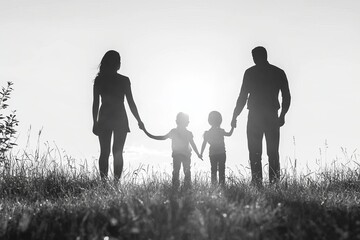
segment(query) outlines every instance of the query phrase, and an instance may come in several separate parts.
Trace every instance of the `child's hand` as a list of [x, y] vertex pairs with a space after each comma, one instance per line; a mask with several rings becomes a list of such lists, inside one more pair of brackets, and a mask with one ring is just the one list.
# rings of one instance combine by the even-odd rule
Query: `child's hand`
[[142, 129], [145, 134], [150, 137], [149, 134], [149, 133], [145, 127]]

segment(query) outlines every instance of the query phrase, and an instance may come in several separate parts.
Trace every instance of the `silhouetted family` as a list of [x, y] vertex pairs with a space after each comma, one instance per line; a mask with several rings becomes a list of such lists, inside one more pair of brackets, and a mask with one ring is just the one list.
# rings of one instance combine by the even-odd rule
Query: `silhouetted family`
[[[207, 144], [209, 144], [209, 155], [211, 167], [211, 184], [225, 185], [225, 169], [226, 155], [224, 137], [231, 136], [236, 126], [236, 119], [246, 104], [248, 109], [247, 136], [250, 164], [252, 176], [252, 183], [257, 186], [262, 186], [262, 165], [261, 161], [263, 136], [265, 135], [269, 165], [269, 183], [276, 183], [280, 178], [279, 147], [280, 128], [285, 122], [285, 116], [289, 108], [291, 98], [287, 78], [283, 70], [270, 64], [267, 60], [267, 52], [265, 48], [260, 46], [253, 49], [252, 54], [255, 65], [245, 71], [239, 97], [238, 96], [231, 123], [231, 129], [228, 133], [221, 127], [222, 117], [218, 111], [209, 112], [208, 121], [211, 127], [204, 134], [200, 153], [194, 142], [192, 132], [187, 129], [189, 122], [189, 116], [181, 111], [176, 117], [176, 128], [171, 129], [166, 135], [155, 136], [147, 131], [140, 117], [132, 95], [130, 79], [117, 73], [121, 65], [121, 59], [119, 53], [113, 50], [107, 51], [100, 62], [99, 71], [94, 81], [93, 94], [93, 105], [92, 109], [93, 119], [93, 133], [98, 136], [100, 145], [99, 170], [102, 179], [107, 179], [109, 155], [112, 147], [114, 162], [114, 177], [116, 181], [120, 179], [123, 168], [123, 149], [129, 128], [127, 115], [124, 104], [124, 98], [126, 97], [130, 110], [138, 122], [139, 128], [143, 130], [148, 137], [158, 140], [171, 139], [173, 165], [172, 182], [175, 189], [180, 185], [179, 176], [181, 165], [183, 166], [185, 187], [191, 187], [191, 148], [201, 160]], [[282, 102], [280, 107], [279, 96], [281, 91]], [[113, 135], [113, 144], [111, 148], [111, 139]], [[278, 112], [281, 107], [280, 115]]]

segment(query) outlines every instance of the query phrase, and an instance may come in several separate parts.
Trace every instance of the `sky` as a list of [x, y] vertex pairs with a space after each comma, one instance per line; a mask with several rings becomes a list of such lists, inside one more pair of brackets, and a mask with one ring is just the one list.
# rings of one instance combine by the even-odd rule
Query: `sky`
[[[282, 167], [288, 166], [290, 160], [296, 159], [300, 166], [314, 166], [319, 160], [328, 163], [337, 159], [347, 159], [343, 150], [358, 157], [360, 129], [360, 114], [358, 108], [360, 104], [360, 45], [360, 2], [355, 0], [335, 1], [282, 1], [225, 1], [197, 0], [167, 1], [163, 0], [105, 1], [87, 1], [83, 0], [63, 1], [13, 1], [0, 2], [0, 85], [5, 86], [7, 81], [15, 82], [9, 108], [16, 110], [20, 124], [18, 128], [18, 149], [36, 148], [38, 135], [41, 129], [41, 149], [46, 148], [44, 143], [48, 142], [77, 159], [85, 159], [95, 165], [99, 154], [98, 140], [92, 133], [92, 118], [91, 114], [93, 81], [98, 71], [98, 66], [103, 55], [110, 49], [118, 50], [122, 58], [120, 73], [130, 78], [133, 93], [140, 115], [148, 130], [155, 135], [165, 134], [175, 127], [175, 115], [182, 110], [190, 115], [189, 130], [193, 132], [197, 146], [201, 147], [203, 132], [209, 128], [207, 121], [208, 113], [215, 109], [223, 114], [223, 129], [229, 130], [233, 110], [239, 93], [244, 71], [253, 65], [251, 51], [255, 47], [261, 45], [267, 49], [269, 62], [283, 69], [287, 75], [292, 96], [292, 102], [281, 131], [280, 151]], [[139, 129], [133, 115], [128, 111], [131, 131], [125, 145], [125, 166], [147, 165], [165, 167], [171, 166], [171, 149], [170, 140], [162, 142], [150, 139]], [[227, 166], [235, 172], [248, 166], [246, 127], [247, 109], [238, 118], [238, 126], [233, 135], [226, 139], [227, 157]], [[193, 155], [193, 169], [211, 169], [207, 156], [202, 162]]]

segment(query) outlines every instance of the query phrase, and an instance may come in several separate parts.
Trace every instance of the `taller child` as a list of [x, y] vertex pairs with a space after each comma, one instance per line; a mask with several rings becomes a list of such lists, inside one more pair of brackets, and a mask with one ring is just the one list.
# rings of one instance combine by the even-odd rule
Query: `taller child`
[[176, 123], [177, 127], [170, 130], [170, 132], [165, 135], [156, 136], [149, 133], [145, 128], [143, 129], [146, 135], [153, 139], [158, 140], [165, 140], [169, 138], [172, 140], [172, 147], [173, 167], [172, 182], [175, 189], [179, 188], [179, 172], [182, 164], [184, 175], [184, 187], [188, 189], [191, 185], [191, 148], [194, 150], [198, 157], [202, 160], [195, 143], [194, 144], [193, 136], [192, 132], [187, 129], [187, 127], [189, 124], [189, 116], [183, 112], [179, 112], [176, 117]]

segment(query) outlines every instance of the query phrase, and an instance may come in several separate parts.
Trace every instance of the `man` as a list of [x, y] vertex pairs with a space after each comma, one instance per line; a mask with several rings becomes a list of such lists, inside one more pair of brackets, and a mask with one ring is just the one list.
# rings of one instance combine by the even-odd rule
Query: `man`
[[[269, 179], [270, 183], [276, 182], [280, 177], [279, 148], [280, 127], [284, 125], [285, 121], [285, 116], [289, 108], [291, 99], [287, 78], [283, 70], [270, 64], [267, 60], [267, 50], [263, 47], [259, 46], [252, 50], [252, 54], [255, 65], [246, 70], [244, 74], [241, 90], [235, 107], [231, 124], [234, 127], [236, 127], [236, 119], [243, 109], [246, 103], [249, 110], [247, 128], [247, 136], [250, 162], [252, 177], [252, 183], [258, 186], [262, 186], [262, 166], [261, 162], [262, 150], [262, 143], [263, 135], [265, 135], [269, 165]], [[278, 95], [281, 90], [282, 100], [280, 116], [278, 116], [278, 112], [280, 105]]]

